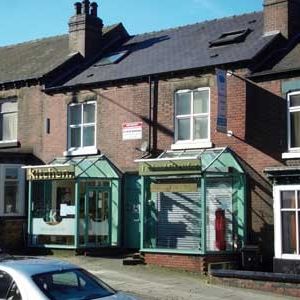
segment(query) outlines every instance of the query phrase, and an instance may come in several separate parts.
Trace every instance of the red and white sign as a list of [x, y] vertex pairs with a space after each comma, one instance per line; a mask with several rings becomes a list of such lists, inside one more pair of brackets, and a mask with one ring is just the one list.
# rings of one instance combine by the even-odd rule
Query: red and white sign
[[122, 139], [125, 140], [137, 140], [142, 139], [142, 122], [133, 122], [129, 123], [123, 123], [122, 128]]

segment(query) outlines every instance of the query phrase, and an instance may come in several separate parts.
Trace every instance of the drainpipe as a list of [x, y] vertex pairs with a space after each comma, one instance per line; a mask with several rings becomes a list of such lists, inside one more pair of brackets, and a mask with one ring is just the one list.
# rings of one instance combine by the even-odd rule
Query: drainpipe
[[149, 85], [149, 124], [148, 141], [148, 153], [151, 154], [152, 150], [152, 138], [153, 114], [153, 108], [152, 85], [152, 81], [151, 76], [150, 74], [148, 79]]

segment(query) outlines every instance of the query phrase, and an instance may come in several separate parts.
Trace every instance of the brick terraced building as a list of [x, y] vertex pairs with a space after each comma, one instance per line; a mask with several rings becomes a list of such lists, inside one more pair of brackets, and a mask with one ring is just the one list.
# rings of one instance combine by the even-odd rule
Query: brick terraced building
[[[67, 248], [81, 250], [93, 248], [136, 248], [144, 254], [146, 262], [202, 272], [206, 271], [210, 263], [238, 261], [245, 245], [258, 245], [265, 268], [272, 265], [273, 257], [275, 271], [298, 272], [300, 254], [299, 228], [299, 125], [299, 76], [300, 0], [265, 0], [263, 11], [204, 22], [142, 35], [130, 36], [121, 24], [105, 27], [97, 14], [97, 5], [88, 1], [75, 4], [75, 14], [69, 21], [69, 35], [0, 48], [0, 61], [5, 71], [0, 73], [1, 143], [1, 226], [9, 228], [28, 219], [27, 227], [22, 226], [14, 231], [27, 239], [28, 245], [32, 247]], [[28, 199], [24, 193], [25, 181], [22, 166], [27, 170]], [[2, 242], [12, 237], [8, 233]], [[16, 59], [21, 53], [25, 59]], [[20, 239], [13, 237], [15, 244]], [[28, 216], [24, 211], [28, 205]]]

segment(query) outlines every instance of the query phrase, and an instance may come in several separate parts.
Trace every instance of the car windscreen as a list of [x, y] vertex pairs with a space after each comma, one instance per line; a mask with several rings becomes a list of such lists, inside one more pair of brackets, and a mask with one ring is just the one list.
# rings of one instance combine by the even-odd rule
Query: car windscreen
[[66, 269], [68, 270], [63, 270], [52, 272], [43, 273], [32, 276], [33, 280], [37, 285], [49, 299], [54, 300], [87, 300], [96, 299], [113, 295], [115, 291], [104, 283], [99, 279], [86, 271], [82, 269]]

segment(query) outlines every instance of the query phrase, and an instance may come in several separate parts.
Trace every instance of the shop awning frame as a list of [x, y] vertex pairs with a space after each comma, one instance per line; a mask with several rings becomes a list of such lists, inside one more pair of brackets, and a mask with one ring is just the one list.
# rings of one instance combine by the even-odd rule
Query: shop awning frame
[[41, 165], [27, 166], [22, 168], [29, 170], [32, 169], [45, 169], [50, 168], [52, 169], [66, 167], [74, 167], [75, 173], [75, 179], [99, 178], [112, 179], [120, 179], [122, 175], [120, 171], [115, 167], [105, 155], [99, 155], [95, 156], [89, 156], [67, 157], [61, 157], [53, 159], [49, 164], [45, 165]]
[[139, 173], [143, 176], [166, 175], [177, 174], [175, 175], [193, 174], [200, 175], [214, 173], [212, 174], [221, 173], [219, 174], [228, 173], [234, 173], [244, 174], [245, 172], [233, 153], [227, 146], [223, 148], [217, 148], [198, 150], [169, 150], [164, 152], [156, 158], [142, 159], [135, 160], [135, 162], [139, 163]]

